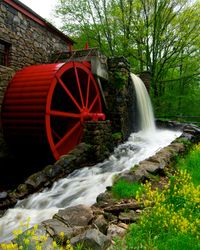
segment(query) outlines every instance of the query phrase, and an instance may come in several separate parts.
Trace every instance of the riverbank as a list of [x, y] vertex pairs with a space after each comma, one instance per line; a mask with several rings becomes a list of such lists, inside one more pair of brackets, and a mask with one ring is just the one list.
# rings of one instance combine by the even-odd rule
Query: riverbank
[[[49, 247], [55, 239], [61, 240], [59, 234], [62, 230], [65, 235], [65, 240], [70, 239], [73, 245], [81, 244], [86, 241], [92, 249], [106, 249], [117, 235], [124, 235], [126, 232], [130, 223], [138, 221], [140, 215], [143, 207], [133, 199], [135, 198], [118, 200], [112, 194], [111, 187], [108, 187], [106, 192], [100, 194], [97, 198], [97, 203], [90, 207], [86, 206], [82, 207], [81, 205], [75, 206], [61, 210], [50, 220], [42, 222], [39, 226], [40, 230], [36, 232], [38, 234], [42, 232], [49, 235], [50, 237], [48, 241]], [[132, 181], [141, 174], [140, 182], [144, 182], [148, 179], [155, 184], [159, 177], [160, 181], [158, 183], [166, 182], [166, 176], [169, 174], [177, 155], [183, 155], [187, 153], [190, 147], [190, 144], [196, 143], [199, 139], [200, 132], [197, 128], [186, 126], [180, 138], [174, 141], [168, 146], [159, 151], [153, 156], [140, 163], [134, 171], [130, 169], [130, 174]], [[154, 164], [149, 168], [144, 171], [144, 163], [150, 161]], [[89, 219], [84, 220], [84, 224], [79, 225], [79, 218], [85, 217]]]

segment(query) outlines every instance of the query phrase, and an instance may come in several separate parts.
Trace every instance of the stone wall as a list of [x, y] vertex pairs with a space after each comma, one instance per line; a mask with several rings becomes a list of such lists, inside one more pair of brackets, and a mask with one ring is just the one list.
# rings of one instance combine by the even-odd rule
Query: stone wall
[[[4, 95], [7, 85], [10, 80], [14, 74], [14, 70], [10, 68], [2, 66], [0, 66], [0, 114], [1, 112], [1, 108]], [[5, 142], [3, 135], [1, 121], [0, 119], [0, 158], [8, 155], [8, 148]]]
[[85, 123], [84, 134], [82, 141], [90, 145], [91, 147], [91, 153], [89, 158], [88, 159], [88, 164], [100, 162], [106, 159], [114, 149], [114, 142], [112, 136], [112, 130], [111, 126], [110, 121], [100, 121], [96, 122], [90, 121], [92, 122], [87, 122]]
[[[0, 113], [1, 111], [1, 107], [5, 91], [8, 83], [11, 79], [13, 76], [15, 72], [13, 69], [6, 67], [0, 65]], [[1, 127], [1, 122], [0, 125]]]
[[134, 125], [136, 121], [136, 100], [134, 88], [132, 82], [130, 78], [130, 66], [127, 60], [123, 56], [118, 58], [108, 58], [109, 80], [106, 89], [107, 94], [106, 99], [108, 106], [107, 117], [111, 122], [112, 129], [113, 133], [121, 133], [123, 141], [129, 137], [130, 133], [136, 130]]

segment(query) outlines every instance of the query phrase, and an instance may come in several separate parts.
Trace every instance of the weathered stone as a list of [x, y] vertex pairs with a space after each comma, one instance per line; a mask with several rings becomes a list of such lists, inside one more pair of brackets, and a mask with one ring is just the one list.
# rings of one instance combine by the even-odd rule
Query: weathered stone
[[139, 170], [142, 169], [145, 171], [152, 173], [157, 173], [159, 169], [163, 169], [166, 165], [164, 161], [160, 161], [156, 158], [157, 159], [153, 159], [149, 158], [148, 160], [144, 161], [143, 160], [140, 164]]
[[48, 178], [43, 171], [39, 171], [41, 172], [38, 172], [30, 176], [25, 182], [25, 184], [32, 186], [34, 190], [35, 189], [37, 190], [41, 187], [48, 181]]
[[128, 212], [121, 212], [119, 215], [119, 220], [127, 224], [134, 223], [132, 222], [136, 222], [138, 221], [140, 217], [139, 214], [138, 215], [135, 211], [131, 210]]
[[104, 216], [108, 222], [109, 221], [111, 223], [112, 223], [116, 224], [118, 221], [118, 217], [110, 212], [104, 212]]
[[98, 230], [104, 234], [106, 234], [108, 225], [108, 222], [106, 221], [104, 216], [103, 215], [99, 215], [93, 222], [93, 224], [97, 229], [98, 227]]
[[[31, 228], [22, 233], [23, 234], [18, 235], [18, 237], [11, 242], [15, 243], [19, 243], [21, 246], [22, 244], [25, 250], [27, 246], [26, 246], [24, 241], [23, 240], [24, 238], [28, 238], [24, 235], [27, 235], [27, 231], [32, 231], [34, 230], [34, 234], [35, 238], [34, 237], [30, 237], [29, 239], [30, 241], [28, 247], [29, 250], [35, 250], [36, 248], [36, 244], [41, 243], [42, 243], [43, 250], [44, 249], [52, 250], [56, 248], [53, 248], [53, 239], [50, 237], [48, 237], [46, 241], [40, 239], [41, 236], [47, 236], [47, 232], [44, 226], [41, 225], [40, 224], [36, 230], [32, 229], [34, 228]], [[38, 239], [40, 240], [37, 240]]]
[[30, 187], [26, 184], [20, 184], [17, 188], [16, 193], [15, 191], [15, 195], [17, 198], [21, 198], [27, 196], [30, 192]]
[[93, 249], [98, 250], [104, 250], [108, 248], [111, 244], [111, 240], [106, 236], [99, 231], [95, 229], [88, 229], [87, 231], [82, 234], [78, 235], [77, 236], [72, 238], [71, 241], [70, 241], [73, 246], [77, 246], [79, 244], [81, 245], [83, 250]]
[[43, 170], [44, 174], [48, 177], [51, 182], [53, 178], [54, 181], [54, 178], [58, 177], [59, 175], [63, 173], [63, 170], [61, 166], [59, 165], [50, 165], [46, 166]]
[[[85, 228], [80, 226], [70, 227], [67, 226], [67, 225], [60, 221], [55, 219], [51, 219], [49, 220], [43, 221], [42, 224], [46, 229], [46, 230], [50, 235], [51, 237], [55, 238], [59, 241], [63, 240], [65, 241], [72, 238], [73, 237], [84, 232]], [[62, 238], [60, 234], [61, 232], [64, 233], [64, 238]]]
[[129, 225], [126, 224], [122, 222], [119, 222], [117, 225], [122, 228], [123, 228], [127, 230], [129, 226]]
[[174, 152], [178, 154], [181, 153], [183, 153], [185, 150], [185, 145], [182, 143], [172, 143], [167, 147], [173, 149]]
[[104, 208], [104, 211], [107, 212], [112, 213], [116, 215], [119, 215], [120, 212], [123, 212], [129, 210], [136, 210], [140, 208], [141, 207], [137, 202], [133, 201], [131, 202], [119, 204], [112, 204], [109, 206]]
[[111, 238], [119, 237], [123, 237], [125, 235], [126, 231], [127, 230], [117, 225], [113, 224], [112, 224], [110, 225], [109, 226], [107, 232], [107, 236]]
[[146, 174], [147, 174], [146, 170], [138, 168], [135, 172], [131, 171], [128, 171], [128, 170], [121, 173], [116, 177], [116, 181], [123, 180], [129, 182], [144, 182], [142, 181], [146, 180]]
[[61, 210], [59, 210], [58, 213], [53, 216], [54, 219], [57, 219], [61, 221], [70, 227], [79, 226], [86, 226], [91, 222], [94, 217], [91, 207], [83, 205], [76, 205], [78, 206], [74, 206]]
[[114, 199], [111, 193], [109, 192], [103, 192], [105, 193], [101, 193], [97, 196], [96, 201], [97, 199], [97, 206], [102, 207], [106, 206], [111, 203], [114, 202]]
[[87, 156], [87, 162], [96, 163], [102, 161], [110, 155], [114, 148], [112, 136], [111, 126], [109, 121], [100, 121], [96, 122], [92, 121], [90, 122], [86, 122], [85, 125], [84, 132], [82, 140], [84, 142], [91, 145], [90, 152]]
[[4, 192], [0, 192], [0, 200], [7, 198], [8, 194], [7, 192], [3, 191]]

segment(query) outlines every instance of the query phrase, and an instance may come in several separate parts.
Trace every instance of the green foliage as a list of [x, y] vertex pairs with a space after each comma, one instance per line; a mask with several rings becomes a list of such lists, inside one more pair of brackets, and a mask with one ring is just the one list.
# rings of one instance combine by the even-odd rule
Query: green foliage
[[154, 235], [152, 238], [151, 232], [150, 230], [149, 234], [144, 232], [139, 225], [132, 225], [128, 236], [126, 239], [126, 247], [122, 248], [118, 248], [120, 249], [135, 250], [143, 249], [156, 250], [186, 250], [191, 249], [198, 250], [200, 246], [199, 242], [194, 236], [187, 234], [175, 234], [171, 232], [165, 232], [165, 231], [161, 229], [162, 231], [158, 230], [158, 236]]
[[130, 183], [124, 180], [118, 180], [112, 187], [112, 192], [115, 197], [119, 199], [128, 198], [135, 198], [137, 193], [140, 192], [142, 192], [142, 188], [141, 184], [137, 183]]
[[178, 164], [177, 162], [177, 167], [188, 171], [191, 175], [193, 181], [196, 186], [199, 185], [200, 181], [200, 173], [199, 169], [200, 163], [200, 144], [194, 146], [191, 150], [187, 157], [179, 159]]
[[112, 134], [112, 138], [115, 140], [120, 140], [124, 137], [123, 136], [121, 132], [117, 132]]
[[123, 87], [127, 81], [128, 75], [123, 73], [118, 70], [117, 72], [117, 69], [114, 73], [114, 79], [115, 87], [119, 88], [119, 89], [123, 88]]
[[[144, 1], [136, 0], [137, 1], [124, 0], [120, 1], [116, 0], [109, 1], [101, 0], [59, 0], [56, 9], [57, 16], [61, 18], [63, 22], [62, 30], [76, 41], [75, 49], [84, 49], [87, 40], [90, 47], [98, 47], [106, 56], [123, 56], [128, 59], [134, 72], [141, 72], [147, 70], [151, 73], [151, 94], [153, 101], [156, 116], [170, 115], [171, 116], [175, 115], [182, 116], [186, 115], [199, 116], [200, 96], [199, 98], [200, 84], [199, 59], [200, 41], [199, 31], [200, 27], [199, 17], [200, 9], [200, 4], [198, 0], [191, 1], [183, 0]], [[122, 81], [120, 81], [120, 76], [116, 86], [122, 87]]]

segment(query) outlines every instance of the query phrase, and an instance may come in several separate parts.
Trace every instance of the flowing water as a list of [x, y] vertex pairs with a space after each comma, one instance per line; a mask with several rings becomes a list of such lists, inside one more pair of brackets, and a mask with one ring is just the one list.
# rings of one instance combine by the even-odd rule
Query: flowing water
[[154, 121], [154, 116], [150, 98], [146, 88], [142, 80], [136, 75], [132, 73], [131, 74], [132, 82], [133, 82], [136, 93], [137, 103], [139, 117], [140, 129], [144, 131], [145, 130], [150, 130], [154, 132], [155, 132], [156, 129]]
[[[132, 133], [127, 141], [116, 148], [113, 154], [107, 160], [92, 167], [85, 167], [79, 170], [76, 170], [67, 177], [55, 182], [51, 189], [47, 189], [42, 192], [31, 195], [27, 198], [18, 202], [14, 208], [8, 209], [5, 215], [0, 220], [0, 242], [7, 241], [12, 238], [12, 231], [17, 228], [19, 228], [20, 222], [26, 222], [28, 217], [30, 217], [30, 226], [37, 224], [47, 219], [49, 219], [60, 209], [79, 204], [91, 205], [95, 203], [98, 195], [106, 190], [106, 187], [112, 185], [112, 179], [114, 175], [130, 168], [154, 154], [162, 148], [168, 145], [181, 134], [181, 131], [159, 130], [155, 128], [153, 115], [151, 116], [152, 122], [145, 118], [141, 118], [143, 129], [137, 133]], [[137, 84], [143, 84], [142, 81], [138, 83], [138, 77], [132, 75], [133, 81], [137, 81]], [[148, 108], [151, 103], [146, 104], [142, 103], [141, 104]], [[150, 113], [145, 111], [145, 116]], [[142, 97], [144, 102], [146, 100]], [[138, 91], [143, 91], [142, 89]]]

